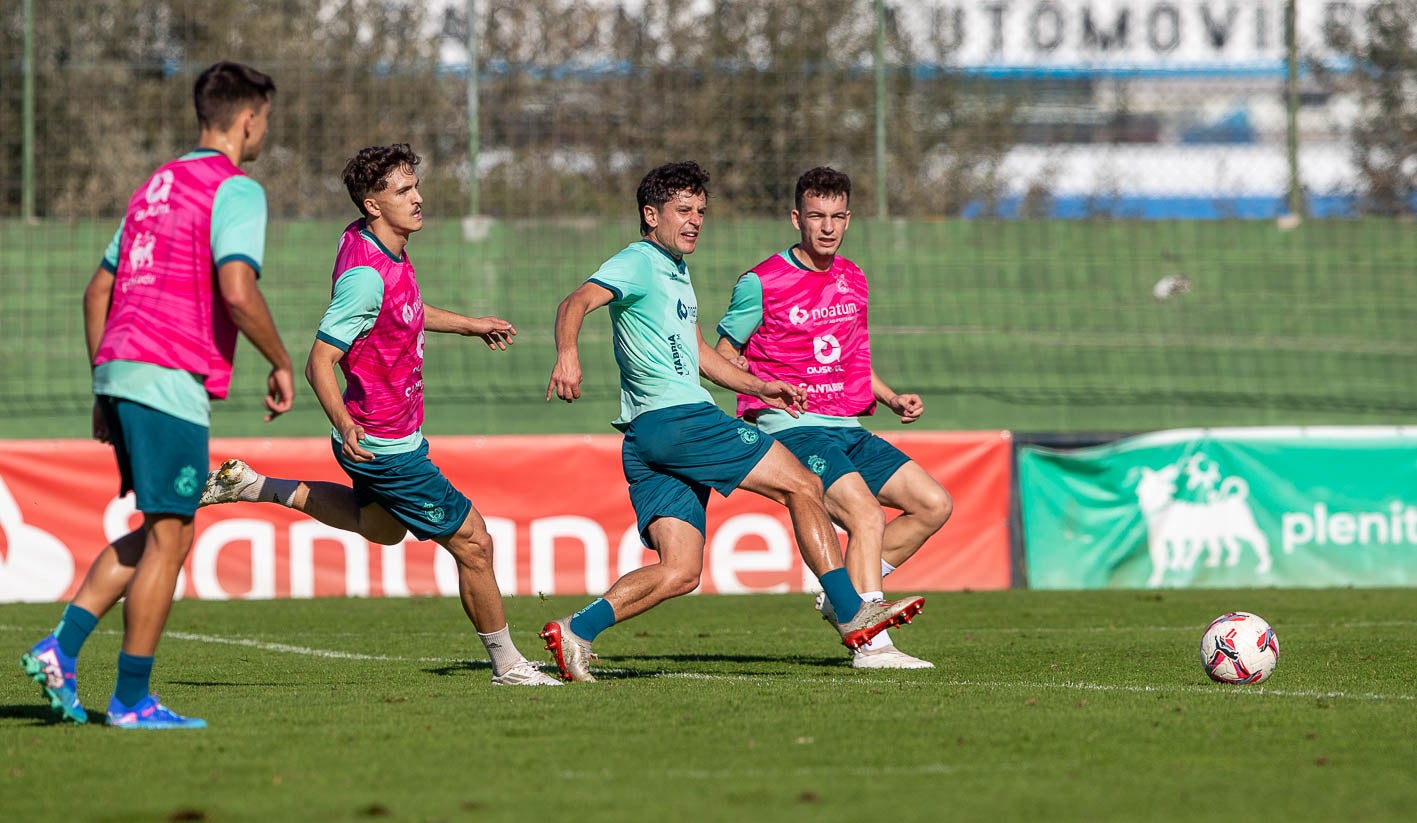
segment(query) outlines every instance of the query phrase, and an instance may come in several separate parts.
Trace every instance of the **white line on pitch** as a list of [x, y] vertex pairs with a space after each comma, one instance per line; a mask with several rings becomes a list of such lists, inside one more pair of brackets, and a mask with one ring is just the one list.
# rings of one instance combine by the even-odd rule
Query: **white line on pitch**
[[[1247, 696], [1299, 697], [1309, 699], [1351, 699], [1371, 701], [1415, 701], [1417, 695], [1405, 694], [1358, 693], [1310, 690], [1287, 690], [1264, 687], [1187, 686], [1179, 685], [1162, 687], [1088, 683], [1075, 681], [987, 681], [953, 680], [944, 682], [928, 681], [934, 686], [969, 688], [1004, 688], [1164, 694], [1182, 693], [1212, 695], [1224, 692]], [[381, 662], [457, 663], [470, 658], [388, 656], [330, 650], [250, 639], [168, 631], [166, 637], [194, 642], [239, 646], [265, 651], [323, 658]], [[782, 680], [782, 675], [723, 675], [688, 672], [658, 672], [641, 675], [654, 678], [769, 683]], [[861, 677], [862, 684], [896, 685], [928, 682], [924, 679], [899, 680]], [[843, 685], [841, 678], [794, 678], [792, 682], [801, 683]], [[628, 670], [597, 667], [597, 671], [609, 674], [626, 674]], [[2, 625], [0, 630], [17, 631], [24, 627]], [[117, 635], [115, 631], [107, 630], [100, 633]]]
[[[767, 776], [812, 777], [838, 775], [848, 775], [868, 777], [882, 775], [938, 775], [985, 771], [1022, 771], [1028, 769], [1028, 765], [1008, 764], [974, 764], [962, 765], [934, 762], [908, 765], [832, 766], [805, 766], [771, 769], [756, 767], [749, 769], [664, 769], [647, 772], [636, 770], [636, 777], [642, 777], [648, 774], [666, 779], [711, 780], [718, 781]], [[615, 779], [619, 776], [608, 770], [563, 770], [558, 775], [565, 779]]]
[[[1081, 691], [1166, 694], [1183, 693], [1210, 695], [1231, 694], [1251, 696], [1299, 697], [1309, 699], [1351, 699], [1373, 701], [1417, 701], [1417, 695], [1404, 694], [1356, 693], [1332, 691], [1275, 689], [1270, 687], [1230, 686], [1219, 684], [1213, 686], [1140, 686], [1063, 681], [1012, 680], [992, 681], [962, 680], [938, 681], [922, 679], [902, 680], [862, 678], [861, 683], [899, 685], [928, 683], [934, 687], [1040, 689]], [[649, 676], [672, 679], [711, 680], [753, 682], [771, 682], [782, 678], [773, 676], [751, 675], [721, 675], [686, 672], [663, 672]], [[802, 683], [843, 685], [841, 678], [792, 678], [794, 683]]]

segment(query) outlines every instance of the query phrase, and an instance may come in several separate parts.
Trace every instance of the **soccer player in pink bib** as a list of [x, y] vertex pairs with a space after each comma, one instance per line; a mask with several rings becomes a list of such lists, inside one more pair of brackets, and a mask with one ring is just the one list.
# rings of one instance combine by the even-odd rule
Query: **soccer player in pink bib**
[[[800, 242], [752, 267], [736, 283], [729, 306], [719, 324], [718, 352], [764, 380], [780, 380], [807, 387], [807, 411], [796, 417], [768, 407], [752, 395], [738, 394], [738, 414], [783, 444], [823, 481], [828, 512], [848, 534], [846, 565], [853, 583], [867, 600], [882, 599], [882, 578], [900, 566], [942, 527], [952, 512], [952, 500], [942, 485], [896, 447], [862, 427], [858, 418], [872, 414], [880, 401], [909, 425], [925, 411], [919, 395], [895, 393], [872, 366], [868, 317], [869, 284], [860, 268], [838, 253], [850, 221], [850, 177], [831, 168], [821, 167], [805, 172], [797, 182], [791, 221], [800, 234]], [[929, 668], [932, 664], [899, 651], [886, 631], [852, 653], [855, 668]], [[817, 604], [824, 617], [832, 619], [831, 600], [819, 597]], [[886, 524], [881, 504], [901, 510], [901, 514]]]
[[270, 363], [266, 401], [268, 421], [290, 409], [294, 392], [290, 360], [257, 284], [263, 257], [266, 219], [265, 191], [238, 167], [259, 157], [267, 129], [274, 84], [267, 75], [243, 65], [223, 61], [206, 69], [195, 82], [194, 101], [200, 128], [198, 148], [158, 168], [132, 195], [124, 219], [84, 296], [85, 329], [93, 373], [95, 439], [113, 444], [121, 476], [120, 494], [134, 490], [143, 525], [107, 546], [95, 560], [56, 630], [21, 658], [26, 672], [40, 683], [54, 710], [65, 720], [83, 724], [88, 716], [78, 699], [75, 666], [80, 649], [100, 618], [121, 598], [125, 598], [123, 641], [114, 693], [108, 704], [107, 724], [119, 728], [202, 728], [204, 720], [175, 714], [149, 692], [154, 656], [171, 608], [177, 579], [194, 539], [193, 519], [207, 467], [210, 401], [227, 397], [238, 332], [244, 334]]
[[[460, 599], [492, 661], [494, 685], [562, 685], [522, 656], [511, 639], [492, 563], [492, 540], [483, 517], [429, 458], [429, 446], [422, 433], [424, 332], [443, 332], [480, 337], [493, 351], [506, 350], [517, 330], [498, 317], [470, 317], [424, 304], [407, 247], [410, 237], [424, 226], [416, 168], [421, 160], [406, 143], [361, 149], [345, 166], [342, 182], [364, 217], [348, 225], [341, 236], [332, 277], [332, 297], [307, 360], [306, 375], [332, 425], [332, 450], [353, 485], [264, 477], [239, 459], [229, 459], [208, 477], [201, 505], [242, 501], [273, 503], [293, 508], [331, 526], [356, 533], [377, 544], [397, 544], [407, 533], [439, 543], [457, 560]], [[341, 393], [335, 368], [343, 373], [347, 388]]]

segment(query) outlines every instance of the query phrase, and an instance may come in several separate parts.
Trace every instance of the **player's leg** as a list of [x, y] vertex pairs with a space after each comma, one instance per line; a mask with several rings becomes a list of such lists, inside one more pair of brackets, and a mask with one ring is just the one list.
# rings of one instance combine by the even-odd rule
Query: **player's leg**
[[[425, 439], [410, 451], [376, 455], [375, 460], [359, 464], [344, 460], [337, 450], [336, 457], [354, 484], [348, 495], [338, 495], [346, 517], [357, 511], [361, 518], [377, 518], [384, 533], [377, 536], [391, 543], [398, 542], [407, 530], [420, 540], [432, 539], [448, 550], [456, 562], [461, 603], [492, 660], [494, 683], [517, 685], [560, 685], [554, 680], [541, 674], [522, 656], [511, 639], [493, 569], [492, 540], [483, 518], [466, 497], [452, 485], [429, 457], [430, 445]], [[308, 508], [311, 500], [321, 501], [319, 486], [312, 486], [312, 495], [304, 500]], [[361, 520], [361, 526], [367, 527], [368, 520]]]
[[[493, 542], [482, 515], [459, 493], [438, 472], [436, 478], [431, 475], [417, 494], [424, 498], [426, 512], [433, 508], [466, 512], [455, 532], [432, 538], [453, 556], [457, 564], [459, 595], [463, 608], [489, 655], [493, 668], [493, 683], [499, 685], [561, 685], [559, 681], [544, 674], [520, 653], [511, 637], [499, 587], [495, 577], [493, 561]], [[415, 535], [420, 534], [427, 527], [426, 523], [414, 522]]]
[[[77, 692], [77, 658], [88, 637], [108, 610], [123, 596], [146, 540], [144, 531], [141, 527], [104, 548], [95, 559], [75, 597], [66, 608], [56, 629], [29, 649], [21, 658], [21, 666], [29, 677], [38, 683], [52, 710], [63, 720], [80, 724], [87, 721], [87, 714], [79, 700]], [[120, 497], [133, 489], [133, 472], [122, 422], [115, 409], [113, 398], [101, 395], [96, 398], [95, 408], [102, 414], [112, 443], [120, 476]]]
[[122, 425], [124, 445], [131, 459], [133, 485], [138, 510], [143, 513], [144, 544], [124, 598], [124, 639], [118, 662], [118, 676], [108, 710], [108, 725], [123, 728], [202, 728], [206, 722], [176, 714], [158, 702], [149, 689], [155, 654], [172, 606], [178, 576], [191, 549], [195, 532], [193, 520], [202, 489], [202, 477], [209, 460], [207, 428], [130, 401], [114, 400], [113, 408]]
[[860, 592], [877, 591], [882, 589], [881, 576], [882, 538], [885, 527], [885, 517], [880, 505], [858, 473], [852, 472], [840, 477], [825, 490], [825, 500], [830, 517], [848, 533], [844, 559], [847, 571]]
[[742, 489], [764, 496], [787, 507], [800, 553], [807, 566], [818, 578], [843, 567], [841, 547], [824, 502], [821, 480], [804, 466], [784, 445], [769, 440], [769, 447], [738, 485]]
[[659, 562], [629, 572], [616, 581], [603, 597], [613, 608], [616, 624], [645, 612], [664, 601], [691, 593], [698, 586], [702, 576], [705, 535], [699, 528], [683, 520], [670, 517], [660, 517], [652, 522], [647, 529], [650, 545], [659, 554]]
[[79, 590], [65, 609], [55, 630], [30, 648], [21, 658], [21, 666], [28, 675], [39, 684], [53, 711], [63, 720], [78, 723], [85, 723], [88, 717], [77, 695], [77, 659], [87, 639], [103, 616], [121, 599], [131, 579], [146, 540], [144, 530], [140, 528], [121, 537], [103, 549], [90, 567]]
[[100, 619], [122, 598], [134, 573], [146, 543], [145, 529], [140, 527], [117, 539], [103, 549], [95, 559], [71, 602]]
[[597, 657], [591, 649], [591, 642], [606, 629], [648, 611], [666, 600], [693, 592], [701, 579], [705, 536], [700, 527], [674, 517], [656, 518], [643, 532], [646, 541], [659, 553], [660, 561], [637, 569], [620, 577], [605, 594], [571, 615], [546, 624], [541, 634], [564, 680], [595, 682], [588, 664]]
[[292, 508], [332, 527], [356, 533], [377, 544], [390, 545], [401, 542], [407, 530], [381, 506], [362, 501], [355, 488], [332, 482], [278, 478], [262, 475], [243, 461], [234, 458], [224, 461], [220, 467], [209, 474], [201, 501], [202, 506], [234, 502], [268, 502]]
[[180, 716], [163, 706], [151, 692], [150, 681], [156, 650], [170, 612], [178, 576], [192, 546], [194, 535], [192, 514], [144, 514], [145, 545], [124, 599], [124, 638], [118, 662], [118, 676], [108, 710], [108, 725], [123, 728], [203, 728], [206, 724], [201, 719]]
[[[826, 500], [833, 519], [849, 533], [846, 557], [847, 566], [864, 602], [884, 602], [882, 550], [881, 540], [885, 527], [885, 516], [878, 501], [859, 472], [850, 472], [839, 477], [826, 491]], [[934, 668], [931, 662], [904, 653], [897, 648], [889, 631], [882, 631], [852, 653], [852, 668], [881, 669], [911, 669]], [[819, 596], [818, 608], [828, 620], [833, 617], [830, 602], [823, 596]]]
[[843, 565], [840, 545], [822, 497], [821, 482], [795, 455], [780, 443], [773, 443], [737, 486], [782, 503], [788, 508], [800, 552], [807, 566], [816, 576], [836, 616], [835, 624], [846, 647], [855, 650], [889, 627], [909, 622], [923, 609], [924, 599], [914, 595], [897, 601], [864, 601]]
[[659, 562], [625, 574], [611, 586], [610, 590], [575, 613], [544, 625], [541, 635], [564, 679], [593, 683], [595, 679], [588, 667], [595, 657], [590, 644], [609, 627], [644, 612], [667, 599], [689, 593], [698, 585], [702, 570], [709, 488], [652, 468], [645, 459], [645, 441], [654, 441], [662, 434], [653, 428], [658, 416], [652, 413], [633, 424], [622, 446], [622, 464], [641, 539], [659, 554]]
[[939, 482], [914, 461], [908, 461], [899, 467], [881, 487], [877, 498], [882, 504], [901, 510], [901, 514], [886, 524], [882, 546], [882, 560], [892, 569], [901, 565], [920, 549], [925, 542], [945, 525], [953, 511], [953, 502], [950, 495]]

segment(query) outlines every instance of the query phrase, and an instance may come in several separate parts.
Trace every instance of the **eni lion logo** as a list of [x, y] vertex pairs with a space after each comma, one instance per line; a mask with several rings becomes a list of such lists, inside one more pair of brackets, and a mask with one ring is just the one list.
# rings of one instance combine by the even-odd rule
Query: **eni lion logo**
[[[1158, 469], [1142, 467], [1136, 490], [1139, 507], [1146, 524], [1148, 551], [1152, 567], [1146, 586], [1153, 588], [1163, 585], [1167, 574], [1192, 570], [1199, 561], [1207, 568], [1238, 566], [1246, 546], [1256, 557], [1255, 574], [1262, 575], [1271, 571], [1270, 542], [1257, 526], [1249, 501], [1249, 484], [1240, 476], [1222, 477], [1218, 464], [1203, 453], [1197, 453], [1181, 461]], [[1186, 489], [1181, 489], [1179, 483], [1184, 476]]]

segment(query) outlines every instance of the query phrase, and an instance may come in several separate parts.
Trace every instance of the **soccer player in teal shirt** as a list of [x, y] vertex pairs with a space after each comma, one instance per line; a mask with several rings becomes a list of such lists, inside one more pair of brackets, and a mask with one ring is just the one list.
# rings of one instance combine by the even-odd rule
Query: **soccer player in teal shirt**
[[912, 596], [894, 602], [864, 603], [843, 567], [840, 546], [823, 503], [821, 482], [788, 451], [767, 435], [719, 410], [699, 380], [701, 375], [728, 389], [758, 397], [772, 407], [800, 414], [806, 399], [803, 388], [780, 381], [765, 382], [733, 365], [707, 345], [697, 324], [698, 304], [684, 258], [696, 249], [706, 212], [708, 174], [693, 161], [655, 167], [636, 190], [642, 238], [611, 258], [558, 306], [555, 331], [557, 354], [547, 393], [569, 403], [580, 397], [581, 370], [576, 342], [586, 314], [608, 304], [621, 386], [621, 414], [613, 424], [624, 433], [622, 463], [642, 540], [659, 554], [660, 561], [622, 576], [610, 590], [573, 615], [546, 624], [541, 634], [565, 680], [593, 681], [591, 642], [608, 627], [637, 615], [670, 598], [690, 593], [698, 584], [702, 571], [709, 490], [725, 495], [740, 487], [788, 506], [800, 552], [833, 604], [844, 644], [854, 649], [890, 626], [908, 621], [923, 608], [923, 598]]

